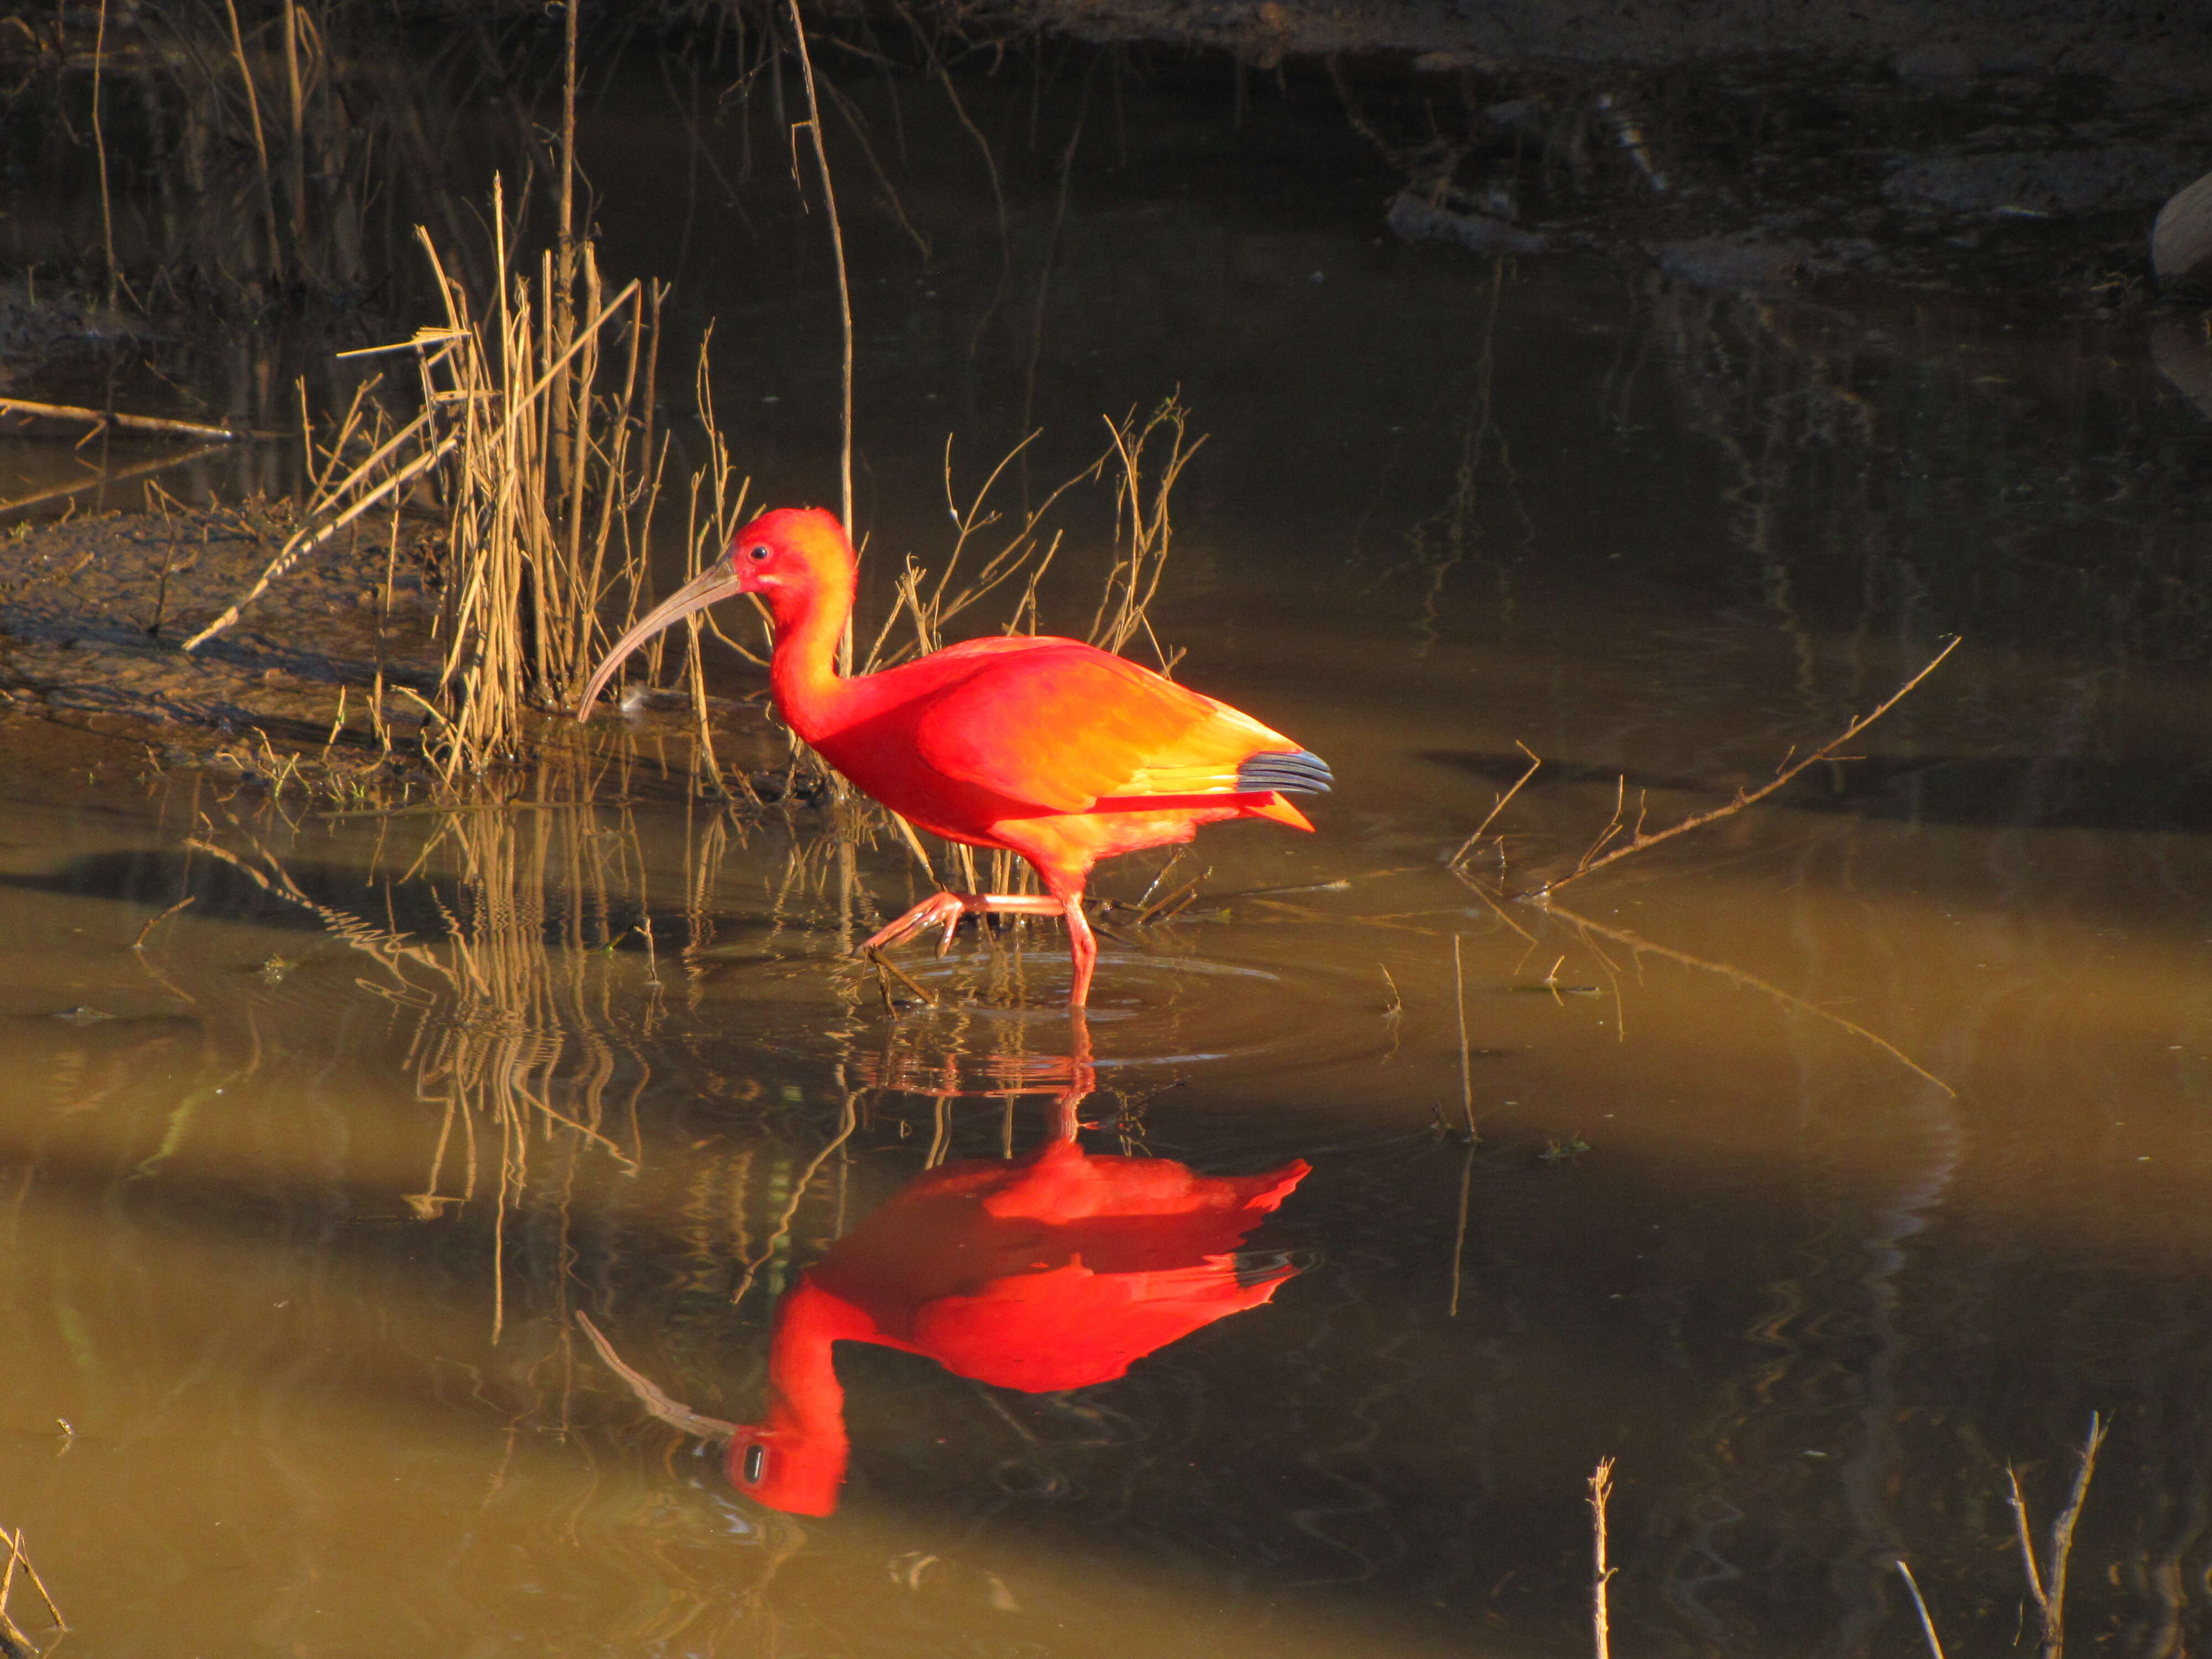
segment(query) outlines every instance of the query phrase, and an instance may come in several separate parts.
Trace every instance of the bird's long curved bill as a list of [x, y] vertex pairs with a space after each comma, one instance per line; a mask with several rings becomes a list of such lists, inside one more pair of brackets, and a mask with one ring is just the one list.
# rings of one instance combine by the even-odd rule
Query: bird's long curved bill
[[575, 712], [579, 720], [586, 720], [600, 691], [625, 659], [641, 645], [677, 621], [736, 591], [731, 573], [718, 565], [702, 574], [671, 596], [619, 638], [596, 669], [580, 700]]

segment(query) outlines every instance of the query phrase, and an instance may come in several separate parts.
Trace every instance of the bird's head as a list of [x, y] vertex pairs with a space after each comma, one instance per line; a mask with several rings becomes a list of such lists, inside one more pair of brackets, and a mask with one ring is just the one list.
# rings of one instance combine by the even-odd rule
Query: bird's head
[[728, 1444], [725, 1468], [734, 1489], [770, 1507], [791, 1514], [824, 1517], [835, 1513], [850, 1449], [841, 1429], [835, 1433], [808, 1435], [775, 1427], [741, 1425]]
[[578, 705], [578, 718], [585, 719], [601, 690], [622, 662], [642, 643], [678, 621], [719, 600], [739, 594], [757, 594], [767, 607], [780, 635], [830, 596], [841, 596], [848, 604], [854, 584], [854, 556], [836, 516], [821, 508], [777, 508], [763, 514], [738, 532], [721, 555], [628, 631], [614, 645], [595, 671]]

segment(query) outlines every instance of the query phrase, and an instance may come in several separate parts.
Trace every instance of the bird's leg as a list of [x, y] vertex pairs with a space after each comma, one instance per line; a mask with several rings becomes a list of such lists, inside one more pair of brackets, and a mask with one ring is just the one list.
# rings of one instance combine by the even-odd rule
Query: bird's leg
[[1080, 1125], [1076, 1109], [1097, 1087], [1096, 1070], [1085, 1010], [1080, 1004], [1072, 1006], [1069, 1012], [1073, 1044], [1068, 1085], [1055, 1097], [1049, 1133], [1052, 1142], [1075, 1142]]
[[1082, 895], [1079, 888], [1059, 899], [1059, 906], [1066, 919], [1073, 972], [1068, 1006], [1079, 1012], [1085, 1008], [1097, 953], [1095, 936], [1082, 908]]

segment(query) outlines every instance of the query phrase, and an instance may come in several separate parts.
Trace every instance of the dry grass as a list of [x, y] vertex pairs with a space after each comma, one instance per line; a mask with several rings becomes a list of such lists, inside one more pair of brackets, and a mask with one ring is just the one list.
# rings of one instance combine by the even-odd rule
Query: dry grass
[[[388, 434], [371, 384], [362, 388], [309, 468], [314, 487], [301, 524], [258, 580], [186, 647], [189, 651], [233, 624], [274, 580], [362, 515], [432, 493], [444, 504], [447, 527], [439, 634], [444, 652], [426, 747], [447, 783], [524, 756], [528, 712], [566, 708], [610, 635], [603, 615], [630, 615], [645, 593], [653, 510], [668, 441], [656, 441], [649, 416], [660, 295], [635, 282], [605, 294], [591, 243], [580, 246], [573, 284], [562, 283], [551, 253], [480, 304], [425, 231], [421, 238], [443, 301], [444, 322], [382, 352], [413, 352], [421, 381], [421, 413]], [[495, 263], [505, 270], [509, 249], [503, 191], [494, 190]], [[339, 459], [366, 447], [369, 453], [340, 474]]]
[[[658, 309], [635, 280], [609, 298], [603, 291], [592, 246], [581, 246], [577, 289], [560, 288], [550, 252], [535, 277], [503, 284], [482, 313], [423, 235], [446, 304], [447, 325], [427, 337], [421, 360], [425, 406], [447, 430], [434, 454], [453, 457], [445, 478], [450, 530], [442, 626], [441, 717], [434, 755], [447, 780], [520, 755], [525, 711], [570, 703], [605, 640], [600, 602], [613, 586], [641, 591], [655, 459], [646, 453], [635, 410]], [[506, 269], [507, 232], [495, 194], [497, 266]]]

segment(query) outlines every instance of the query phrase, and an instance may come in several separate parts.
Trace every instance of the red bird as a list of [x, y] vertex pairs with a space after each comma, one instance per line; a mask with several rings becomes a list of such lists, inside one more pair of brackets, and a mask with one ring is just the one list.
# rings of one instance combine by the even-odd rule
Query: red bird
[[1065, 916], [1074, 972], [1068, 1006], [1085, 1005], [1097, 949], [1081, 904], [1088, 873], [1100, 858], [1190, 839], [1201, 823], [1261, 817], [1310, 831], [1313, 827], [1283, 793], [1328, 792], [1333, 778], [1321, 758], [1231, 707], [1182, 687], [1122, 658], [1069, 639], [1016, 635], [967, 641], [880, 673], [841, 678], [834, 661], [855, 592], [855, 556], [837, 519], [823, 509], [776, 509], [763, 514], [735, 537], [726, 554], [621, 638], [596, 671], [578, 708], [581, 719], [619, 663], [648, 637], [692, 611], [738, 592], [762, 595], [774, 623], [771, 694], [785, 722], [853, 784], [918, 827], [948, 840], [1018, 854], [1036, 870], [1048, 896], [938, 892], [862, 944], [868, 952], [939, 924], [950, 934], [963, 915], [992, 911]]
[[1133, 1362], [1226, 1316], [1267, 1303], [1298, 1267], [1278, 1257], [1239, 1260], [1237, 1247], [1310, 1170], [1302, 1159], [1261, 1176], [1205, 1177], [1171, 1160], [1085, 1154], [1074, 1140], [1072, 1113], [1061, 1136], [1018, 1159], [951, 1161], [915, 1179], [806, 1269], [778, 1307], [770, 1345], [766, 1422], [732, 1426], [726, 1467], [733, 1486], [779, 1510], [819, 1516], [833, 1513], [850, 1451], [831, 1348], [840, 1340], [880, 1345], [930, 1358], [959, 1376], [1030, 1393], [1085, 1387], [1121, 1376]]

